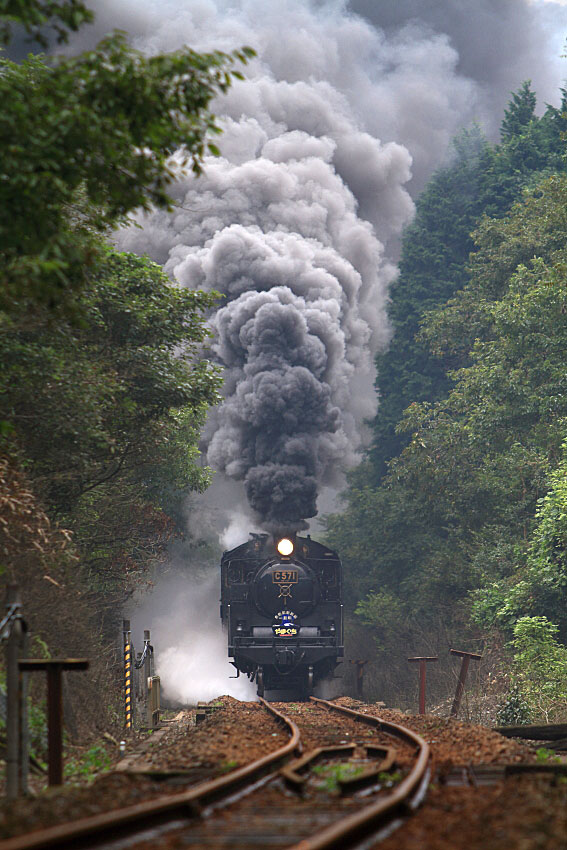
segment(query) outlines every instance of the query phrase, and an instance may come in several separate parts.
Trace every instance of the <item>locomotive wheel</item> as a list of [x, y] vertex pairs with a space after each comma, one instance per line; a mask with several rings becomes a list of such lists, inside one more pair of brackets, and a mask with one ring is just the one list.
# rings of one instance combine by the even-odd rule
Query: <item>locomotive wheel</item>
[[263, 667], [259, 666], [256, 673], [257, 691], [258, 696], [264, 696], [264, 680]]

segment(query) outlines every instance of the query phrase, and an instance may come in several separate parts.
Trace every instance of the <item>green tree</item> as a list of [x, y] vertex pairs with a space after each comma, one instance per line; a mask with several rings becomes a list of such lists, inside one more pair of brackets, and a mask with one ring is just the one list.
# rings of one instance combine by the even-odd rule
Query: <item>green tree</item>
[[525, 617], [520, 618], [515, 625], [512, 646], [514, 650], [514, 677], [521, 693], [530, 708], [532, 716], [536, 718], [542, 717], [547, 722], [556, 719], [562, 719], [567, 698], [567, 647], [559, 643], [557, 639], [558, 627], [545, 617]]
[[531, 122], [535, 119], [536, 97], [535, 93], [531, 89], [531, 81], [525, 81], [520, 88], [518, 92], [512, 94], [512, 99], [508, 107], [505, 111], [505, 115], [501, 125], [501, 136], [504, 140], [508, 140], [516, 136], [520, 136]]
[[[165, 547], [181, 523], [181, 508], [188, 491], [206, 488], [210, 472], [199, 463], [199, 431], [209, 406], [219, 400], [220, 372], [206, 360], [206, 315], [216, 301], [214, 295], [184, 290], [171, 283], [160, 268], [148, 260], [114, 251], [104, 240], [134, 209], [170, 208], [168, 187], [183, 167], [200, 174], [206, 153], [219, 153], [212, 139], [220, 132], [209, 106], [213, 98], [227, 89], [252, 52], [247, 47], [230, 53], [198, 54], [188, 48], [170, 54], [147, 57], [129, 47], [123, 34], [105, 38], [96, 49], [73, 58], [31, 58], [20, 64], [0, 59], [0, 320], [0, 528], [4, 575], [21, 583], [33, 627], [54, 654], [68, 654], [79, 638], [90, 651], [97, 696], [109, 683], [113, 640], [124, 599], [143, 584], [146, 570], [164, 558]], [[0, 40], [7, 43], [15, 26], [44, 43], [61, 40], [93, 16], [79, 0], [0, 0]], [[105, 705], [93, 698], [98, 723]]]
[[[219, 369], [195, 355], [208, 336], [203, 313], [214, 305], [216, 296], [173, 287], [159, 266], [143, 258], [107, 251], [100, 258], [89, 284], [77, 300], [82, 321], [45, 319], [6, 329], [0, 336], [0, 356], [4, 365], [0, 381], [3, 415], [12, 423], [29, 477], [55, 517], [75, 531], [79, 547], [84, 549], [86, 563], [93, 564], [96, 557], [117, 580], [111, 562], [125, 556], [137, 538], [137, 552], [150, 553], [151, 533], [159, 540], [159, 528], [169, 535], [175, 493], [204, 489], [209, 480], [209, 471], [198, 466], [198, 430], [209, 406], [219, 401]], [[137, 566], [147, 566], [150, 560], [144, 553]], [[135, 571], [136, 558], [130, 559], [129, 572]]]
[[[417, 202], [415, 219], [404, 234], [399, 278], [392, 287], [389, 314], [395, 333], [387, 352], [377, 357], [377, 385], [380, 405], [373, 426], [373, 442], [368, 461], [353, 476], [353, 485], [376, 484], [386, 472], [388, 462], [399, 454], [407, 442], [407, 436], [396, 429], [405, 408], [413, 402], [435, 401], [444, 397], [451, 387], [448, 371], [468, 362], [468, 353], [479, 330], [477, 323], [481, 318], [475, 294], [471, 294], [469, 305], [465, 295], [470, 278], [477, 275], [477, 268], [469, 265], [469, 256], [474, 247], [472, 232], [477, 228], [477, 244], [483, 249], [482, 230], [478, 231], [482, 216], [491, 217], [486, 225], [491, 239], [500, 219], [529, 187], [535, 188], [544, 176], [564, 170], [564, 134], [567, 129], [565, 91], [559, 108], [549, 106], [541, 119], [533, 116], [534, 96], [526, 82], [513, 97], [508, 111], [516, 117], [516, 132], [504, 133], [501, 145], [489, 146], [476, 127], [455, 138], [453, 161], [434, 175]], [[449, 330], [442, 327], [451, 318], [445, 302], [456, 296], [461, 321]], [[517, 262], [530, 259], [530, 244], [526, 242], [525, 250]], [[439, 308], [437, 322], [429, 320], [429, 314]], [[484, 263], [491, 264], [493, 258], [483, 253]], [[502, 277], [503, 281], [515, 266], [511, 265]], [[502, 260], [496, 257], [497, 266], [502, 267]], [[425, 321], [425, 331], [419, 332]], [[524, 247], [520, 238], [518, 248]]]
[[7, 44], [11, 41], [13, 26], [23, 28], [30, 38], [47, 47], [46, 28], [52, 29], [60, 43], [68, 40], [68, 31], [77, 31], [82, 24], [92, 22], [94, 15], [81, 0], [0, 0], [0, 43]]
[[399, 277], [392, 286], [389, 315], [394, 331], [394, 337], [387, 352], [377, 357], [377, 387], [379, 395], [379, 409], [375, 419], [369, 484], [380, 479], [386, 471], [387, 462], [401, 451], [406, 442], [404, 436], [395, 430], [404, 410], [412, 401], [430, 400], [444, 396], [449, 388], [446, 364], [431, 355], [426, 346], [416, 339], [423, 314], [446, 300], [468, 280], [465, 262], [473, 246], [471, 232], [483, 208], [479, 183], [482, 175], [488, 146], [477, 127], [470, 131], [463, 131], [454, 144], [454, 161], [434, 175], [417, 202], [416, 216], [404, 235]]
[[495, 624], [500, 628], [510, 632], [521, 616], [548, 616], [558, 626], [559, 636], [563, 642], [567, 641], [567, 475], [567, 444], [564, 444], [561, 462], [549, 476], [549, 491], [539, 502], [535, 517], [536, 523], [531, 539], [525, 564], [519, 563], [520, 569], [509, 571], [506, 576], [479, 589], [474, 596], [473, 614], [480, 623], [490, 626]]
[[[232, 68], [235, 61], [245, 62], [253, 52], [247, 48], [229, 55], [219, 52], [200, 54], [186, 48], [175, 53], [147, 57], [129, 47], [123, 34], [116, 34], [103, 40], [95, 50], [70, 58], [59, 58], [48, 63], [37, 56], [18, 65], [3, 58], [0, 63], [0, 95], [3, 105], [0, 121], [0, 268], [3, 284], [0, 308], [24, 316], [38, 301], [52, 306], [82, 287], [98, 253], [95, 235], [118, 225], [134, 208], [171, 207], [168, 186], [186, 164], [199, 174], [205, 152], [219, 153], [210, 136], [220, 132], [208, 107], [213, 97], [226, 90], [238, 72]], [[185, 150], [186, 158], [181, 164], [170, 156], [178, 148]]]
[[[358, 602], [358, 613], [391, 652], [397, 644], [388, 610], [400, 611], [403, 622], [417, 621], [441, 642], [454, 629], [470, 637], [479, 629], [470, 618], [469, 593], [484, 588], [475, 598], [475, 614], [513, 629], [516, 619], [527, 614], [554, 616], [554, 623], [566, 623], [553, 615], [564, 605], [563, 562], [560, 554], [549, 560], [553, 538], [547, 525], [548, 548], [543, 547], [543, 513], [536, 517], [537, 504], [554, 484], [553, 471], [562, 462], [567, 410], [564, 354], [567, 347], [567, 254], [564, 243], [567, 178], [560, 176], [547, 180], [504, 218], [484, 221], [478, 233], [478, 249], [471, 266], [472, 278], [463, 293], [433, 315], [424, 337], [466, 365], [450, 374], [453, 385], [445, 400], [410, 404], [400, 425], [410, 440], [401, 454], [390, 462], [389, 470], [378, 488], [350, 487], [345, 514], [329, 518], [329, 540], [344, 556], [351, 593]], [[551, 496], [543, 502], [546, 512], [557, 520], [561, 502], [557, 490], [552, 513]], [[561, 525], [557, 521], [554, 532], [561, 542]], [[536, 586], [539, 576], [542, 581], [539, 597]], [[539, 544], [531, 543], [534, 530]]]

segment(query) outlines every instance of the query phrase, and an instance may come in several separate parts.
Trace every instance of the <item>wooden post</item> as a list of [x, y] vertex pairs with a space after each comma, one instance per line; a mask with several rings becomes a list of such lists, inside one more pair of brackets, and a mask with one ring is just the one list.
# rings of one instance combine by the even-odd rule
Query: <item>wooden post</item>
[[[6, 791], [8, 799], [14, 799], [18, 794], [19, 783], [18, 779], [19, 769], [18, 759], [19, 753], [19, 717], [18, 694], [18, 674], [19, 636], [16, 632], [15, 623], [11, 626], [8, 638], [6, 651], [7, 685], [6, 758], [6, 780], [7, 786]], [[17, 585], [9, 585], [6, 594], [6, 610], [19, 601], [19, 591]]]
[[363, 668], [368, 662], [368, 660], [352, 660], [349, 662], [356, 665], [357, 696], [363, 697], [363, 685], [364, 673]]
[[61, 785], [63, 781], [63, 727], [62, 704], [62, 670], [86, 670], [90, 666], [87, 659], [68, 659], [57, 658], [44, 660], [36, 659], [21, 659], [18, 666], [23, 672], [47, 671], [48, 699], [48, 781], [49, 785]]
[[420, 666], [419, 704], [419, 714], [425, 714], [426, 692], [426, 664], [429, 662], [433, 662], [438, 660], [437, 656], [433, 657], [414, 657], [408, 658], [408, 662], [419, 662]]
[[18, 585], [10, 584], [6, 589], [6, 605], [7, 613], [13, 612], [13, 616], [6, 625], [8, 632], [6, 651], [7, 703], [6, 730], [6, 794], [8, 799], [15, 799], [18, 795], [27, 793], [27, 776], [29, 761], [29, 741], [27, 727], [27, 678], [19, 673], [18, 661], [25, 651], [27, 636], [27, 627], [21, 616], [21, 599]]
[[135, 698], [133, 706], [134, 723], [135, 727], [139, 722], [139, 718], [143, 717], [144, 705], [145, 684], [144, 680], [145, 676], [141, 660], [142, 658], [142, 652], [138, 651], [135, 655], [136, 660], [134, 667], [134, 680]]
[[151, 684], [150, 696], [151, 708], [152, 728], [157, 728], [160, 723], [160, 691], [161, 689], [159, 676], [153, 675], [150, 680]]
[[[24, 795], [28, 793], [28, 780], [30, 753], [28, 711], [28, 674], [19, 669], [18, 664], [19, 707], [20, 705], [20, 793]], [[28, 635], [27, 628], [24, 621], [20, 620], [22, 631], [20, 647], [20, 657], [26, 656], [28, 647]]]
[[451, 710], [450, 716], [457, 716], [459, 710], [467, 676], [469, 665], [471, 659], [479, 660], [483, 658], [481, 654], [471, 653], [450, 649], [450, 654], [458, 656], [462, 658], [460, 674], [457, 684], [455, 696]]

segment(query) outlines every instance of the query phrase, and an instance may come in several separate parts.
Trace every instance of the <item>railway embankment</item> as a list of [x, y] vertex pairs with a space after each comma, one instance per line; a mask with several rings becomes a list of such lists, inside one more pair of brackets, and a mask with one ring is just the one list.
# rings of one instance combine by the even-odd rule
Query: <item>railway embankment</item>
[[[556, 850], [567, 835], [567, 776], [553, 754], [529, 742], [506, 738], [485, 727], [430, 715], [412, 715], [342, 697], [334, 703], [359, 714], [346, 717], [314, 702], [273, 704], [298, 729], [300, 742], [289, 755], [288, 773], [296, 771], [296, 784], [285, 781], [279, 761], [252, 782], [253, 791], [240, 784], [238, 793], [225, 789], [232, 803], [220, 802], [222, 794], [210, 791], [214, 782], [236, 776], [243, 767], [281, 749], [290, 738], [290, 731], [260, 703], [243, 703], [226, 696], [213, 701], [204, 709], [187, 708], [151, 734], [132, 736], [111, 769], [88, 785], [68, 785], [0, 806], [0, 850], [33, 835], [39, 848], [38, 837], [63, 824], [108, 817], [110, 812], [167, 809], [166, 799], [192, 801], [192, 810], [182, 817], [176, 810], [176, 822], [129, 846], [175, 849], [179, 847], [342, 847], [350, 844], [316, 844], [317, 836], [339, 828], [345, 818], [361, 818], [370, 805], [379, 808], [408, 781], [418, 756], [414, 742], [388, 733], [387, 724], [405, 727], [426, 742], [429, 771], [421, 792], [421, 805], [409, 817], [403, 802], [396, 816], [401, 825], [391, 837], [382, 837], [379, 846], [385, 850], [429, 850], [509, 848]], [[528, 764], [537, 773], [518, 773]], [[114, 846], [105, 839], [98, 846]], [[197, 796], [204, 787], [209, 795]]]

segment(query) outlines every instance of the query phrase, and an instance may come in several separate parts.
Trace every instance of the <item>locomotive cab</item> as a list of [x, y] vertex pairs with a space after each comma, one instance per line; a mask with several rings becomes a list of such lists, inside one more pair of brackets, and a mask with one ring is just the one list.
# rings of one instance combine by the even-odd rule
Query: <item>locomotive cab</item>
[[344, 652], [343, 642], [342, 571], [340, 560], [335, 552], [307, 536], [252, 534], [249, 541], [223, 555], [221, 562], [221, 615], [228, 638], [228, 653], [233, 665], [257, 684], [260, 696], [267, 689], [291, 693], [294, 699], [306, 697], [318, 681], [331, 677]]

